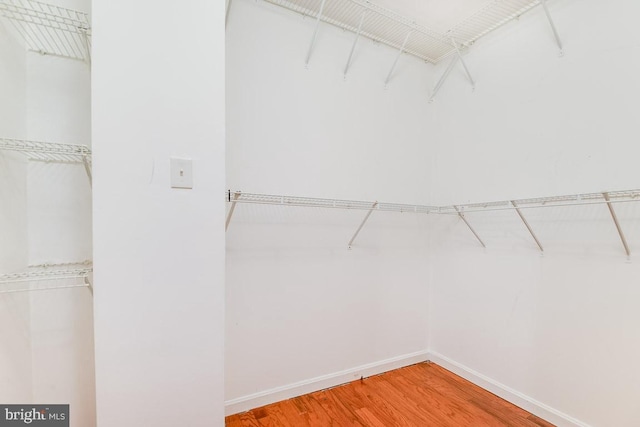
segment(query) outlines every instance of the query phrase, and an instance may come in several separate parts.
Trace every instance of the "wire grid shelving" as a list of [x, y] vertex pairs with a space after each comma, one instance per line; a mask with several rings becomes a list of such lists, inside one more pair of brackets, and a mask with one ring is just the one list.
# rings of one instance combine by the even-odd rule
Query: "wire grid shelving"
[[519, 17], [534, 7], [540, 4], [540, 0], [494, 0], [472, 15], [464, 19], [449, 30], [448, 35], [460, 43], [468, 46], [483, 36], [491, 32], [514, 19]]
[[559, 196], [546, 197], [476, 203], [440, 207], [437, 213], [448, 214], [458, 214], [458, 210], [465, 213], [472, 212], [484, 212], [504, 210], [540, 208], [605, 204], [617, 203], [640, 202], [640, 190], [626, 190], [622, 191], [617, 191], [594, 193], [589, 193]]
[[[382, 43], [400, 50], [404, 46], [404, 51], [428, 62], [433, 63], [437, 62], [437, 58], [450, 52], [454, 47], [446, 36], [416, 23], [411, 20], [386, 9], [363, 0], [326, 0], [320, 19], [325, 22], [354, 33], [358, 31], [360, 20], [364, 12], [365, 14], [360, 34], [375, 41]], [[307, 16], [317, 18], [320, 13], [321, 0], [265, 0], [269, 2], [278, 5]], [[409, 34], [406, 44], [404, 42]]]
[[286, 206], [356, 210], [369, 210], [373, 209], [377, 211], [398, 212], [433, 213], [439, 209], [431, 206], [390, 203], [361, 201], [304, 197], [286, 196], [234, 192], [228, 191], [226, 197], [228, 202], [252, 204], [282, 205]]
[[[512, 20], [540, 4], [540, 0], [494, 0], [475, 13], [456, 24], [444, 33], [439, 32], [419, 24], [413, 20], [365, 0], [326, 0], [320, 15], [322, 0], [264, 0], [307, 16], [318, 18], [324, 22], [355, 33], [358, 31], [360, 19], [365, 14], [360, 34], [373, 40], [404, 51], [421, 59], [434, 64], [456, 52], [452, 39], [463, 47], [467, 47], [483, 36]], [[405, 45], [404, 40], [409, 35]]]
[[65, 163], [82, 163], [87, 162], [91, 163], [91, 150], [86, 146], [80, 145], [33, 141], [5, 138], [0, 138], [0, 150], [18, 152], [24, 155], [30, 160], [46, 162]]
[[357, 210], [370, 210], [396, 212], [409, 212], [427, 214], [451, 214], [456, 215], [462, 213], [520, 209], [573, 206], [634, 202], [640, 202], [640, 190], [626, 190], [597, 193], [590, 193], [571, 195], [497, 201], [446, 206], [434, 206], [348, 200], [260, 194], [228, 191], [225, 197], [228, 202], [235, 203], [262, 204], [274, 205]]
[[18, 272], [4, 274], [0, 275], [0, 294], [46, 290], [64, 289], [69, 288], [88, 287], [92, 286], [90, 281], [93, 272], [93, 268], [91, 262], [84, 262], [75, 264], [55, 264], [31, 266], [25, 270]]
[[481, 245], [486, 249], [486, 245], [466, 217], [467, 212], [486, 212], [508, 210], [514, 210], [518, 215], [535, 241], [541, 252], [545, 252], [543, 246], [529, 223], [521, 211], [525, 209], [573, 206], [598, 205], [606, 205], [613, 221], [628, 259], [631, 255], [631, 250], [622, 227], [615, 211], [614, 204], [633, 202], [640, 202], [640, 190], [630, 190], [545, 197], [444, 206], [437, 207], [433, 206], [361, 201], [336, 199], [329, 199], [247, 193], [229, 190], [226, 195], [226, 200], [232, 205], [227, 213], [225, 228], [227, 231], [237, 203], [260, 204], [356, 210], [364, 210], [368, 212], [347, 246], [351, 249], [354, 241], [373, 212], [377, 211], [400, 212], [458, 216], [466, 225]]
[[91, 57], [91, 28], [88, 14], [70, 9], [32, 0], [0, 0], [0, 15], [10, 22], [24, 40], [28, 49], [42, 54], [58, 56], [83, 61], [90, 63]]

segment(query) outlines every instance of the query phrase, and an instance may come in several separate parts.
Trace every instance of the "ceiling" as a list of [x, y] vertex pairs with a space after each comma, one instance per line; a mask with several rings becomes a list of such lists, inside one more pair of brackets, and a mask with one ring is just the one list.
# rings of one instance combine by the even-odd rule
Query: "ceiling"
[[540, 0], [350, 0], [265, 0], [307, 16], [319, 18], [323, 21], [355, 33], [359, 32], [364, 36], [404, 51], [431, 63], [437, 63], [456, 51], [455, 45], [467, 47], [483, 36], [540, 4]]

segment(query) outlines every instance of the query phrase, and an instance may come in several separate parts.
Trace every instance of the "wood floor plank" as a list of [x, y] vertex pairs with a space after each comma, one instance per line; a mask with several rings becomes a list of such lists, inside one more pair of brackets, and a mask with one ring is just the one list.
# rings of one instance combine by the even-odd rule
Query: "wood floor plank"
[[[531, 422], [526, 419], [530, 414], [510, 404], [469, 382], [464, 383], [464, 387], [459, 386], [438, 375], [429, 375], [426, 384], [447, 398], [459, 405], [466, 406], [473, 417], [477, 418], [478, 422], [482, 420], [491, 425], [503, 425], [517, 427], [536, 427]], [[407, 380], [418, 382], [425, 377], [424, 373], [414, 369], [407, 372], [406, 376]], [[508, 404], [507, 408], [510, 412], [505, 417], [503, 402]], [[484, 399], [479, 399], [479, 397], [487, 397]]]
[[356, 381], [349, 384], [348, 387], [339, 387], [332, 389], [343, 401], [347, 402], [352, 399], [357, 399], [357, 403], [360, 408], [369, 408], [365, 415], [358, 413], [361, 419], [369, 417], [369, 412], [378, 419], [392, 420], [394, 426], [403, 427], [410, 427], [414, 425], [400, 412], [394, 409], [387, 398], [379, 396], [376, 392], [376, 388], [372, 385], [371, 381], [366, 380], [362, 381]]
[[[436, 382], [441, 382], [441, 388], [448, 389], [467, 397], [469, 403], [483, 410], [502, 422], [503, 424], [515, 427], [540, 427], [529, 417], [534, 417], [532, 414], [514, 405], [495, 395], [435, 364], [424, 364], [414, 365], [414, 367], [424, 370], [428, 370], [430, 379]], [[548, 423], [542, 425], [547, 427], [552, 425]]]
[[248, 413], [241, 414], [240, 418], [241, 424], [244, 427], [261, 427], [260, 423], [259, 423], [255, 417], [252, 412], [246, 412]]
[[405, 376], [396, 376], [389, 380], [398, 388], [409, 391], [410, 399], [422, 410], [437, 416], [439, 420], [439, 425], [446, 426], [465, 426], [469, 425], [480, 426], [486, 426], [507, 427], [507, 424], [504, 423], [473, 405], [469, 405], [465, 399], [454, 393], [443, 393], [428, 385], [412, 384]]
[[325, 410], [331, 417], [335, 421], [334, 425], [341, 426], [353, 426], [357, 427], [366, 426], [360, 422], [359, 418], [354, 412], [356, 408], [351, 408], [336, 395], [333, 391], [335, 389], [329, 389], [322, 392], [322, 394], [318, 396], [318, 400]]
[[543, 420], [433, 363], [421, 363], [383, 374], [258, 408], [248, 412], [227, 417], [226, 422], [227, 427], [378, 427], [420, 427], [424, 426], [445, 427], [554, 427], [551, 423]]

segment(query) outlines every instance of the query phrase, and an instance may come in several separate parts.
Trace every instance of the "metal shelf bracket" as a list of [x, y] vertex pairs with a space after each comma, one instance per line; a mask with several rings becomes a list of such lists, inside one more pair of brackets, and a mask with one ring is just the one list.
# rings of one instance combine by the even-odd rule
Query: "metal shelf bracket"
[[429, 100], [430, 104], [434, 100], [437, 94], [452, 71], [457, 62], [461, 58], [456, 55], [452, 59], [441, 77], [434, 88], [433, 92]]
[[373, 203], [373, 204], [356, 231], [351, 239], [348, 244], [348, 248], [351, 249], [355, 240], [366, 223], [374, 210], [375, 210], [378, 205], [377, 201]]
[[309, 64], [313, 51], [317, 38], [319, 27], [322, 17], [326, 0], [322, 0], [318, 14], [316, 20], [315, 28], [305, 61], [305, 67]]
[[486, 248], [486, 246], [482, 239], [479, 236], [475, 230], [468, 221], [460, 208], [456, 206], [454, 206], [454, 208], [457, 213], [457, 214], [462, 220], [473, 234], [482, 246], [484, 248]]
[[356, 46], [361, 34], [362, 28], [367, 11], [365, 9], [361, 16], [356, 34], [353, 42], [347, 62], [345, 66], [344, 73], [343, 72], [345, 79], [346, 77], [352, 61], [353, 55], [355, 51]]
[[458, 46], [454, 38], [451, 38], [452, 43], [456, 51], [456, 53], [462, 65], [469, 80], [471, 84], [473, 89], [475, 90], [475, 82], [467, 66], [467, 65], [462, 56]]
[[606, 192], [602, 194], [605, 200], [610, 213], [622, 243], [626, 254], [629, 259], [631, 254], [629, 247], [622, 229], [610, 199], [609, 193]]
[[390, 80], [401, 55], [404, 53], [406, 45], [411, 35], [411, 30], [406, 36], [402, 45], [397, 55], [387, 76], [385, 80], [385, 86], [387, 86]]
[[539, 240], [535, 234], [532, 228], [528, 222], [519, 208], [515, 201], [510, 201], [518, 215], [524, 224], [542, 253], [543, 252], [544, 252], [543, 246], [541, 244]]
[[553, 33], [556, 42], [559, 49], [559, 56], [563, 56], [564, 52], [563, 51], [563, 45], [559, 35], [556, 27], [549, 10], [545, 0], [539, 0], [543, 8]]
[[235, 192], [232, 197], [232, 195], [231, 191], [228, 191], [227, 196], [227, 201], [231, 203], [230, 209], [229, 210], [227, 214], [225, 225], [225, 231], [227, 231], [229, 227], [231, 220], [237, 204], [237, 200], [238, 200], [241, 194], [240, 192]]

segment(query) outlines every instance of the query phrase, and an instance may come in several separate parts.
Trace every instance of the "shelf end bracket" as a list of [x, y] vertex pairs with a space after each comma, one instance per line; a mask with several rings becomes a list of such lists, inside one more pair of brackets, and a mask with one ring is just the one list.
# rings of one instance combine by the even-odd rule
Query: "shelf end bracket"
[[225, 231], [227, 231], [229, 227], [231, 220], [237, 204], [237, 200], [238, 200], [241, 194], [240, 192], [231, 193], [229, 190], [227, 198], [227, 201], [231, 203], [231, 206], [227, 214], [225, 225]]

